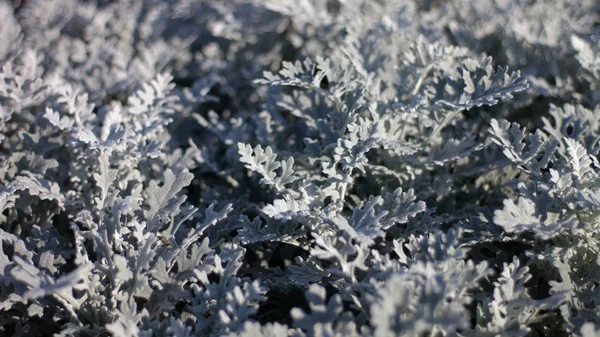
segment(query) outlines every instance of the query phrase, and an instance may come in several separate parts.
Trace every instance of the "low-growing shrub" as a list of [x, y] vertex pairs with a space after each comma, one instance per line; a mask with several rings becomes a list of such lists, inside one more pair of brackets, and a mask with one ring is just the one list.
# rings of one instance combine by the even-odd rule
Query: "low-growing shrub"
[[455, 1], [337, 0], [122, 0], [117, 1], [35, 0], [0, 3], [0, 336], [310, 336], [600, 336], [600, 43], [600, 6], [594, 0], [459, 0]]

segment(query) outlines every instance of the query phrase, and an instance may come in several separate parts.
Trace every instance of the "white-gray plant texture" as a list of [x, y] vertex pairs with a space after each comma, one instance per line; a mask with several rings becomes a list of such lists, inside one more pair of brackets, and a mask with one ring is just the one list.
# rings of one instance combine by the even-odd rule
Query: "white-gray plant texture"
[[596, 0], [4, 0], [0, 6], [0, 336], [147, 336], [339, 337], [454, 336], [600, 336], [600, 6]]

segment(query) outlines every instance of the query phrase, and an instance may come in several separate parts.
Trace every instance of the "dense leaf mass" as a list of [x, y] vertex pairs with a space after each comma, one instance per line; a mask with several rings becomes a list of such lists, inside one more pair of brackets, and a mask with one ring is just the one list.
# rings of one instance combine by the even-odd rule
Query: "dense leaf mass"
[[293, 337], [500, 336], [600, 336], [600, 5], [594, 0], [17, 0], [0, 2], [0, 336], [165, 336]]

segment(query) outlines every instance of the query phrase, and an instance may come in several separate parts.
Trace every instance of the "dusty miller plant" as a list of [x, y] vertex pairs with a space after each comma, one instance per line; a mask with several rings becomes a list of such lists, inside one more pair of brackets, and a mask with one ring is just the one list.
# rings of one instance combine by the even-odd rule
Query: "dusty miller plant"
[[378, 336], [600, 336], [600, 107], [599, 7], [595, 1], [535, 1], [249, 0], [203, 1], [181, 0], [33, 0], [0, 2], [0, 335], [15, 336]]

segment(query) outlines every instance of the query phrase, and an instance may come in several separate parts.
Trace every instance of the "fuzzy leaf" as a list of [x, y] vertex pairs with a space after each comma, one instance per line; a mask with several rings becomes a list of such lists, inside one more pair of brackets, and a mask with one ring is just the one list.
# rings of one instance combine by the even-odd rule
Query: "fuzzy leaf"
[[98, 159], [99, 163], [99, 173], [94, 173], [93, 176], [95, 180], [97, 185], [101, 189], [101, 194], [97, 201], [98, 205], [102, 208], [104, 201], [108, 195], [109, 189], [112, 184], [116, 178], [118, 173], [118, 170], [110, 168], [109, 155], [107, 152], [103, 152]]
[[144, 212], [145, 216], [151, 223], [150, 230], [158, 229], [157, 225], [166, 221], [168, 216], [175, 212], [178, 212], [181, 206], [187, 198], [186, 196], [175, 197], [182, 189], [190, 184], [194, 176], [186, 170], [180, 172], [176, 175], [168, 168], [164, 174], [164, 180], [163, 185], [159, 187], [157, 182], [154, 180], [151, 181], [146, 191], [147, 195], [147, 202], [149, 209]]
[[507, 199], [503, 201], [504, 207], [502, 210], [497, 210], [493, 213], [495, 214], [494, 219], [495, 224], [501, 226], [507, 233], [520, 232], [533, 229], [540, 225], [540, 217], [536, 215], [535, 203], [529, 199], [523, 197], [519, 197], [516, 204], [512, 199]]
[[[295, 160], [291, 157], [284, 161], [276, 161], [277, 155], [273, 153], [272, 149], [268, 146], [263, 150], [262, 145], [257, 145], [254, 149], [249, 145], [241, 143], [238, 143], [238, 151], [240, 155], [240, 162], [245, 163], [245, 167], [253, 171], [257, 172], [264, 177], [258, 183], [272, 185], [279, 191], [282, 191], [286, 185], [291, 183], [297, 179], [294, 175], [293, 165]], [[281, 168], [281, 174], [279, 175], [274, 171]]]
[[576, 182], [582, 182], [592, 171], [591, 164], [592, 166], [592, 161], [585, 148], [578, 142], [574, 140], [569, 138], [565, 138], [566, 147], [569, 161], [569, 165], [575, 178]]

